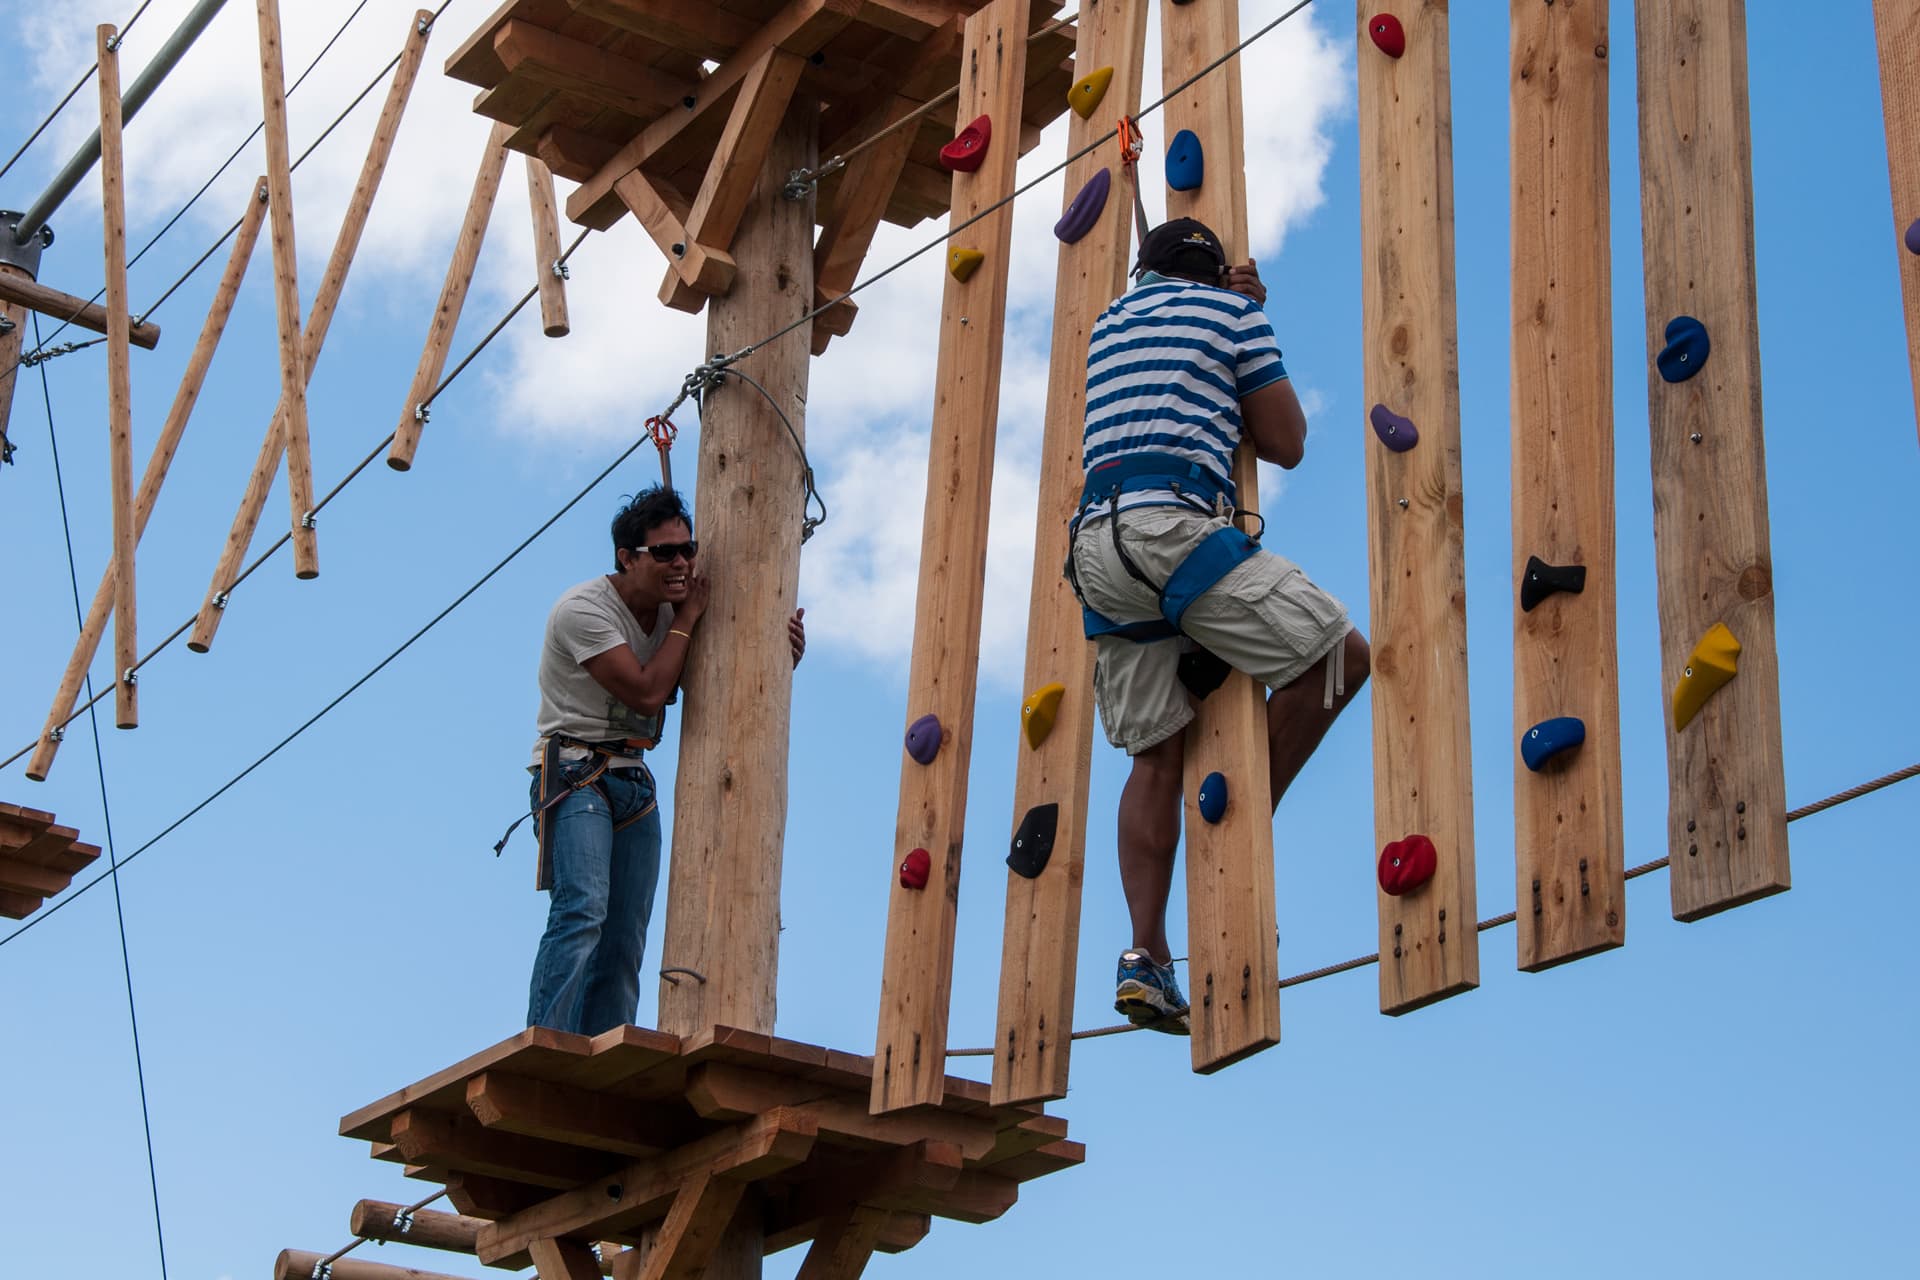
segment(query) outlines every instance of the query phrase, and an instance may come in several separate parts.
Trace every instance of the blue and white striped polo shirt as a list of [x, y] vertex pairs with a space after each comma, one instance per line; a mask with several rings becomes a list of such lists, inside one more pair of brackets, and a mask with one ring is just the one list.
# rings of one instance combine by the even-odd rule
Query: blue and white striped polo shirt
[[[1270, 322], [1257, 302], [1236, 291], [1147, 273], [1137, 286], [1114, 301], [1097, 320], [1090, 339], [1083, 461], [1087, 469], [1130, 453], [1165, 452], [1205, 466], [1230, 487], [1231, 461], [1243, 433], [1239, 398], [1287, 376]], [[1123, 494], [1119, 509], [1179, 503], [1171, 490], [1144, 489]]]

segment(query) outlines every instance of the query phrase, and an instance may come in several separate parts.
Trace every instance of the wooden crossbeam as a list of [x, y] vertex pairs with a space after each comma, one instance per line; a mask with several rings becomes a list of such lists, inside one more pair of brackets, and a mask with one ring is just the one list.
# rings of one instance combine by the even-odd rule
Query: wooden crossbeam
[[[975, 172], [953, 174], [951, 205], [955, 225], [980, 216], [953, 245], [981, 250], [986, 260], [967, 281], [944, 279], [914, 640], [908, 689], [909, 720], [934, 713], [943, 727], [943, 744], [929, 765], [903, 759], [894, 855], [885, 864], [891, 887], [871, 1104], [874, 1113], [939, 1102], [943, 1094], [956, 912], [970, 762], [1012, 224], [1011, 205], [985, 212], [1014, 188], [1016, 147], [995, 145]], [[1024, 88], [1027, 0], [995, 0], [968, 19], [958, 99], [962, 116], [1016, 120]], [[932, 871], [924, 889], [904, 888], [892, 868], [916, 846], [932, 853]]]
[[103, 24], [96, 29], [105, 271], [106, 278], [109, 447], [112, 500], [112, 571], [114, 583], [116, 726], [124, 729], [138, 727], [138, 701], [133, 669], [138, 662], [135, 550], [137, 539], [132, 473], [129, 307], [126, 272], [124, 158], [116, 27]]
[[614, 189], [626, 208], [636, 217], [672, 265], [678, 279], [707, 294], [716, 295], [729, 291], [738, 266], [727, 250], [704, 245], [695, 240], [687, 225], [691, 212], [691, 202], [671, 184], [637, 168], [614, 183]]
[[[1920, 218], [1920, 9], [1902, 0], [1874, 0], [1874, 19], [1892, 200], [1893, 221], [1890, 251], [1897, 259], [1907, 328], [1911, 377], [1917, 416], [1920, 421], [1920, 255], [1906, 250], [1903, 240], [1906, 229]], [[4, 411], [0, 408], [0, 426], [4, 426]]]
[[617, 222], [625, 208], [615, 187], [620, 180], [646, 163], [658, 150], [711, 109], [731, 101], [751, 71], [772, 50], [782, 50], [805, 58], [818, 50], [853, 18], [860, 0], [789, 0], [788, 5], [756, 29], [697, 87], [692, 106], [659, 118], [619, 151], [568, 198], [567, 215], [577, 223], [603, 230]]
[[[449, 1201], [464, 1215], [478, 1216], [491, 1220], [503, 1219], [524, 1211], [544, 1201], [541, 1192], [524, 1184], [479, 1174], [454, 1171], [435, 1171], [432, 1180], [442, 1182], [446, 1187]], [[520, 1254], [526, 1253], [523, 1245]]]
[[[1790, 887], [1757, 319], [1744, 0], [1643, 0], [1635, 7], [1650, 429], [1663, 685], [1668, 733], [1670, 887], [1675, 918], [1693, 920]], [[1741, 645], [1737, 677], [1712, 696], [1686, 729], [1674, 730], [1670, 699], [1694, 647], [1714, 623], [1725, 623]], [[1683, 314], [1700, 320], [1711, 338], [1711, 355], [1706, 367], [1684, 382], [1667, 383], [1654, 365], [1670, 320]]]
[[[330, 1280], [465, 1280], [465, 1278], [372, 1261], [356, 1257], [334, 1259], [326, 1273]], [[316, 1273], [316, 1266], [328, 1256], [311, 1251], [283, 1250], [276, 1259], [273, 1272], [274, 1280], [310, 1280]]]
[[493, 35], [493, 49], [508, 75], [530, 83], [579, 94], [638, 116], [650, 116], [668, 108], [679, 109], [683, 99], [697, 88], [692, 82], [682, 83], [656, 69], [595, 46], [522, 20], [508, 19]]
[[632, 1265], [616, 1266], [614, 1280], [688, 1280], [703, 1275], [748, 1187], [742, 1182], [703, 1172], [682, 1184], [658, 1233], [644, 1251], [636, 1251]]
[[544, 336], [551, 338], [565, 337], [570, 331], [570, 324], [558, 224], [558, 214], [552, 172], [543, 160], [529, 154], [525, 160], [533, 229], [536, 277], [538, 285]]
[[546, 1239], [530, 1242], [529, 1252], [539, 1280], [600, 1280], [602, 1273], [599, 1262], [586, 1244], [570, 1239]]
[[[1614, 545], [1610, 218], [1608, 213], [1608, 0], [1557, 6], [1514, 0], [1511, 7], [1512, 343], [1511, 379], [1513, 698], [1514, 741], [1545, 719], [1575, 715], [1587, 726], [1579, 752], [1536, 773], [1515, 756], [1515, 859], [1518, 967], [1531, 972], [1621, 945], [1626, 931]], [[1524, 611], [1516, 595], [1528, 562], [1534, 555], [1553, 565], [1584, 565], [1587, 573], [1582, 593], [1554, 595]]]
[[[1131, 200], [1124, 175], [1118, 174], [1103, 217], [1079, 242], [1058, 248], [1050, 373], [1044, 422], [1024, 686], [1029, 691], [1057, 682], [1068, 688], [1051, 733], [1038, 749], [1018, 748], [1012, 820], [1016, 827], [1032, 805], [1059, 804], [1054, 850], [1047, 868], [1035, 879], [1008, 872], [992, 1095], [998, 1105], [1067, 1096], [1080, 921], [1093, 724], [1092, 689], [1093, 646], [1084, 638], [1081, 608], [1060, 570], [1069, 553], [1068, 523], [1081, 496], [1087, 353], [1093, 321], [1126, 286], [1132, 241]], [[1074, 115], [1068, 119], [1067, 152], [1072, 156], [1111, 127], [1110, 116], [1137, 114], [1141, 93], [1148, 5], [1139, 0], [1087, 10], [1078, 32], [1076, 65], [1115, 68], [1102, 109], [1087, 120]], [[1064, 201], [1071, 200], [1099, 170], [1116, 167], [1113, 151], [1102, 149], [1075, 159], [1066, 170]]]
[[1357, 0], [1365, 401], [1413, 419], [1421, 434], [1416, 448], [1393, 454], [1364, 425], [1369, 536], [1376, 847], [1419, 833], [1432, 839], [1439, 865], [1427, 886], [1398, 898], [1378, 889], [1381, 1011], [1395, 1015], [1478, 985], [1466, 643], [1459, 392], [1455, 300], [1448, 22], [1443, 0], [1428, 0], [1400, 9], [1407, 49], [1399, 60], [1385, 56], [1365, 33], [1374, 9], [1369, 0]]
[[875, 1249], [881, 1232], [890, 1217], [885, 1211], [866, 1207], [853, 1207], [826, 1222], [814, 1238], [796, 1276], [796, 1280], [854, 1280], [862, 1274]]
[[[133, 502], [135, 542], [142, 537], [233, 308], [265, 217], [265, 180], [262, 176], [248, 192], [247, 204], [203, 327], [180, 381], [172, 406], [155, 442]], [[111, 563], [103, 574], [62, 677], [40, 739], [26, 768], [29, 779], [45, 781], [61, 740], [54, 731], [70, 720], [87, 672], [93, 662], [114, 606], [117, 575]]]
[[946, 1112], [906, 1115], [871, 1115], [864, 1101], [808, 1082], [722, 1063], [706, 1063], [693, 1068], [688, 1075], [687, 1096], [696, 1113], [705, 1119], [740, 1120], [781, 1106], [810, 1117], [819, 1133], [896, 1146], [927, 1138], [951, 1144], [970, 1160], [980, 1160], [996, 1148], [996, 1126], [992, 1118]]
[[616, 1096], [492, 1071], [475, 1076], [466, 1087], [466, 1104], [483, 1127], [498, 1132], [587, 1147], [631, 1157], [655, 1155], [680, 1144], [685, 1136], [684, 1127], [649, 1110], [644, 1111]]
[[737, 16], [718, 4], [688, 4], [680, 0], [565, 0], [570, 10], [673, 47], [687, 50], [706, 60], [720, 62], [752, 39], [757, 29], [752, 21]]
[[[0, 270], [0, 302], [100, 333], [107, 333], [108, 308], [48, 287], [23, 274], [12, 274], [16, 269]], [[159, 326], [146, 321], [130, 322], [128, 338], [131, 345], [150, 350], [157, 346], [161, 331]], [[13, 361], [9, 360], [0, 370], [0, 378], [7, 377]], [[16, 347], [23, 339], [14, 335], [11, 340]], [[15, 335], [23, 331], [16, 328]]]
[[[406, 36], [372, 139], [309, 315], [303, 339], [303, 370], [309, 380], [313, 375], [383, 175], [432, 30], [431, 13], [421, 9], [409, 21]], [[210, 648], [245, 553], [252, 540], [286, 444], [287, 402], [283, 396], [270, 422], [245, 491], [188, 642], [189, 650], [205, 653]]]
[[487, 1224], [485, 1219], [425, 1209], [416, 1209], [405, 1215], [404, 1227], [398, 1224], [406, 1207], [397, 1203], [363, 1199], [350, 1212], [349, 1231], [357, 1238], [379, 1241], [396, 1241], [418, 1246], [472, 1254], [476, 1252], [478, 1232]]

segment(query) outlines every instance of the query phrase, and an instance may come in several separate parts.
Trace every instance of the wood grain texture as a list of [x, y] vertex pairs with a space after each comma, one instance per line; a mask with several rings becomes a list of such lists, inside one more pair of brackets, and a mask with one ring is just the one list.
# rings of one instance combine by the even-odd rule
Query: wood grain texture
[[[0, 264], [0, 303], [18, 326], [25, 324], [25, 311], [33, 311], [54, 321], [70, 324], [104, 334], [108, 327], [108, 308], [38, 283], [11, 264]], [[129, 321], [128, 339], [131, 345], [151, 350], [157, 346], [161, 331], [157, 324]], [[25, 330], [17, 326], [12, 334], [0, 338], [0, 351], [6, 350], [9, 342], [15, 354], [0, 369], [9, 369], [17, 358]], [[0, 396], [9, 395], [8, 391], [0, 389]]]
[[558, 213], [552, 174], [545, 162], [534, 156], [526, 156], [525, 161], [534, 236], [535, 266], [544, 335], [550, 338], [565, 337], [570, 331], [566, 289], [560, 261], [563, 251], [558, 230]]
[[[1636, 10], [1650, 432], [1662, 663], [1661, 713], [1668, 726], [1670, 887], [1675, 918], [1695, 919], [1790, 887], [1758, 339], [1744, 3], [1740, 0], [1643, 0]], [[1684, 731], [1672, 731], [1671, 695], [1694, 645], [1715, 622], [1726, 623], [1742, 646], [1737, 677], [1714, 695]], [[1666, 383], [1653, 365], [1670, 319], [1684, 313], [1702, 321], [1713, 345], [1707, 366], [1686, 382]]]
[[[1907, 0], [1874, 0], [1875, 28], [1892, 199], [1893, 224], [1890, 236], [1901, 282], [1909, 346], [1910, 370], [1920, 428], [1920, 256], [1905, 249], [1904, 231], [1920, 218], [1920, 7]], [[4, 426], [4, 413], [0, 411], [0, 426]]]
[[[1025, 745], [1015, 707], [1006, 707], [1000, 727], [1019, 739], [1011, 832], [1034, 805], [1059, 804], [1054, 848], [1047, 866], [1036, 879], [1008, 871], [992, 1095], [1000, 1105], [1067, 1096], [1084, 867], [1090, 766], [1094, 737], [1092, 690], [1094, 646], [1084, 638], [1081, 608], [1062, 572], [1069, 546], [1067, 527], [1082, 493], [1087, 351], [1093, 322], [1126, 285], [1132, 245], [1129, 194], [1114, 190], [1099, 222], [1078, 242], [1058, 248], [1050, 367], [1041, 458], [1024, 690], [1058, 682], [1067, 688], [1052, 731], [1037, 750]], [[1076, 64], [1115, 68], [1102, 109], [1088, 120], [1070, 116], [1066, 144], [1069, 156], [1112, 128], [1111, 117], [1138, 112], [1143, 79], [1148, 0], [1089, 0], [1080, 10]], [[1073, 161], [1066, 170], [1063, 203], [1070, 201], [1096, 172], [1116, 165], [1112, 149], [1103, 146]]]
[[[1558, 716], [1578, 716], [1587, 727], [1584, 745], [1536, 774], [1515, 754], [1514, 791], [1518, 968], [1534, 971], [1623, 944], [1625, 921], [1615, 570], [1608, 133], [1608, 0], [1511, 0], [1512, 349], [1511, 380], [1513, 732], [1516, 743], [1534, 724]], [[1586, 566], [1584, 591], [1552, 595], [1528, 612], [1518, 606], [1518, 588], [1527, 560], [1536, 555], [1551, 564]]]
[[1398, 11], [1408, 40], [1404, 57], [1389, 59], [1367, 38], [1366, 23], [1376, 7], [1358, 0], [1355, 27], [1359, 81], [1364, 399], [1412, 419], [1422, 433], [1416, 448], [1393, 454], [1373, 439], [1362, 409], [1369, 532], [1376, 846], [1424, 832], [1436, 845], [1439, 868], [1425, 888], [1397, 898], [1378, 890], [1381, 1011], [1396, 1015], [1479, 985], [1466, 639], [1447, 7], [1443, 0], [1423, 0]]
[[132, 479], [130, 329], [125, 232], [125, 186], [120, 84], [115, 27], [103, 24], [96, 29], [97, 83], [99, 103], [107, 333], [108, 409], [114, 587], [116, 728], [129, 729], [138, 726], [138, 701], [133, 669], [138, 663], [135, 550], [138, 538]]
[[[1237, 671], [1200, 705], [1187, 733], [1184, 780], [1192, 1066], [1198, 1072], [1214, 1071], [1279, 1042], [1280, 1035], [1273, 823], [1270, 807], [1262, 803], [1269, 762], [1264, 688]], [[1198, 190], [1166, 193], [1168, 217], [1195, 216], [1219, 234], [1230, 262], [1244, 262], [1250, 253], [1243, 174], [1242, 59], [1235, 57], [1168, 101], [1164, 117], [1166, 136], [1188, 128], [1199, 137], [1208, 157], [1207, 180]], [[1238, 0], [1209, 0], [1182, 7], [1162, 7], [1162, 82], [1169, 91], [1240, 41]], [[1228, 776], [1234, 799], [1217, 825], [1200, 819], [1196, 801], [1203, 779], [1216, 769]], [[1234, 457], [1233, 478], [1242, 511], [1258, 511], [1256, 458], [1245, 442]]]
[[11, 264], [0, 264], [0, 322], [0, 367], [0, 444], [8, 439], [12, 401], [20, 379], [19, 360], [28, 330], [28, 307], [10, 294], [10, 287], [34, 283], [25, 271]]
[[[1007, 204], [969, 226], [949, 243], [984, 252], [984, 262], [966, 282], [944, 278], [907, 720], [934, 713], [944, 728], [944, 743], [930, 765], [916, 764], [903, 755], [895, 847], [884, 865], [890, 896], [871, 1106], [876, 1113], [937, 1101], [943, 1088], [958, 890], [971, 753], [1013, 211]], [[1027, 0], [995, 0], [967, 20], [957, 114], [964, 119], [1017, 120], [1025, 82]], [[978, 171], [952, 175], [953, 225], [975, 217], [1013, 190], [1017, 149], [1005, 138], [989, 148]], [[931, 873], [924, 890], [901, 887], [894, 867], [916, 846], [932, 854]]]

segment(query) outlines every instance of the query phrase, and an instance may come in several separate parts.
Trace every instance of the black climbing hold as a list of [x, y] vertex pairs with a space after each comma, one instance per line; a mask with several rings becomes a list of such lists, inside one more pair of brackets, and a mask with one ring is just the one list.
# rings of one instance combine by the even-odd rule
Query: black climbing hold
[[1403, 55], [1405, 48], [1405, 32], [1399, 20], [1391, 14], [1379, 14], [1368, 22], [1368, 32], [1376, 46], [1391, 58], [1398, 59]]
[[1419, 431], [1408, 418], [1390, 411], [1382, 404], [1375, 404], [1371, 410], [1369, 416], [1370, 423], [1383, 444], [1393, 452], [1405, 452], [1418, 443]]
[[1699, 372], [1709, 358], [1711, 346], [1706, 328], [1697, 318], [1682, 315], [1671, 320], [1665, 330], [1667, 344], [1655, 359], [1662, 378], [1672, 383], [1684, 382]]
[[1904, 242], [1907, 249], [1916, 255], [1920, 255], [1920, 219], [1917, 219], [1909, 225], [1904, 234]]
[[1230, 665], [1209, 650], [1196, 644], [1191, 650], [1181, 655], [1176, 667], [1178, 679], [1197, 700], [1203, 700], [1222, 685], [1231, 671]]
[[1576, 717], [1558, 717], [1540, 722], [1528, 730], [1521, 740], [1521, 750], [1525, 766], [1532, 771], [1539, 771], [1555, 756], [1579, 746], [1584, 742], [1585, 734], [1584, 722]]
[[1228, 799], [1228, 789], [1225, 775], [1217, 771], [1206, 776], [1201, 785], [1197, 798], [1197, 807], [1203, 819], [1210, 824], [1218, 824], [1224, 816]]
[[1034, 806], [1027, 812], [1014, 836], [1006, 863], [1014, 872], [1028, 879], [1037, 878], [1047, 866], [1054, 844], [1059, 808], [1057, 802]]
[[1583, 591], [1587, 568], [1583, 565], [1561, 566], [1550, 565], [1536, 556], [1531, 556], [1525, 568], [1520, 585], [1520, 601], [1523, 611], [1531, 611], [1556, 591], [1578, 594]]
[[908, 755], [918, 763], [924, 765], [930, 764], [937, 755], [943, 740], [943, 730], [936, 715], [927, 714], [914, 721], [908, 728], [905, 743]]
[[1110, 170], [1104, 167], [1091, 177], [1070, 203], [1054, 227], [1054, 233], [1061, 242], [1071, 244], [1077, 242], [1095, 225], [1107, 201], [1111, 182]]
[[1204, 155], [1198, 136], [1190, 130], [1183, 129], [1176, 133], [1170, 144], [1165, 163], [1166, 184], [1173, 190], [1180, 191], [1194, 190], [1202, 185], [1204, 173]]

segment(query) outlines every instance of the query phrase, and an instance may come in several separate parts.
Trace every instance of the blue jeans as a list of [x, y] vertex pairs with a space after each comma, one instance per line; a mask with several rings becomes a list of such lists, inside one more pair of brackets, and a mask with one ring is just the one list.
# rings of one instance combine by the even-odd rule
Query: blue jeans
[[[547, 924], [536, 955], [530, 989], [528, 1024], [590, 1035], [633, 1022], [637, 1014], [640, 967], [658, 880], [662, 838], [658, 807], [635, 818], [655, 801], [651, 777], [641, 770], [609, 770], [593, 785], [569, 794], [548, 811], [553, 884]], [[590, 760], [563, 765], [574, 777], [590, 767]]]

